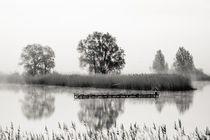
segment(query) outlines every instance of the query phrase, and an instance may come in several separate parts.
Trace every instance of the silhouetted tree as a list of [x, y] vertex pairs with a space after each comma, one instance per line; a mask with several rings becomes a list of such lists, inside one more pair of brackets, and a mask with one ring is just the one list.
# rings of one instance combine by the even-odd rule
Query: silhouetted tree
[[100, 73], [104, 74], [112, 72], [120, 72], [122, 68], [123, 68], [125, 64], [125, 58], [124, 60], [125, 53], [124, 55], [124, 50], [117, 46], [116, 39], [113, 37], [108, 33], [105, 34], [100, 32], [95, 32], [92, 34], [88, 35], [88, 37], [87, 38], [80, 41], [77, 49], [81, 55], [79, 61], [80, 59], [80, 63], [81, 67], [85, 67], [88, 66], [89, 68], [89, 72]]
[[54, 60], [55, 56], [54, 52], [51, 48], [46, 46], [44, 47], [39, 44], [33, 44], [31, 45], [27, 45], [23, 50], [21, 54], [21, 61], [20, 65], [24, 65], [24, 67], [27, 73], [33, 76], [37, 74], [45, 74], [50, 72], [53, 67], [54, 69], [55, 65]]
[[174, 65], [176, 71], [181, 74], [190, 74], [194, 71], [195, 67], [194, 66], [193, 57], [184, 47], [180, 47], [177, 52], [176, 55], [175, 61], [173, 65]]
[[168, 70], [168, 65], [165, 61], [164, 55], [162, 54], [161, 50], [158, 50], [155, 56], [155, 59], [154, 59], [152, 67], [155, 72], [160, 73], [167, 72]]

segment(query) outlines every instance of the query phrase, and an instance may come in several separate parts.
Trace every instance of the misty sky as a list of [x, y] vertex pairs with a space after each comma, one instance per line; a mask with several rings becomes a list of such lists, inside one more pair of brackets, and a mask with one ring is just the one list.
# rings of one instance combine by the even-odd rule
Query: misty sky
[[20, 54], [23, 48], [28, 44], [38, 43], [50, 46], [55, 51], [56, 59], [55, 58], [56, 65], [55, 70], [64, 73], [85, 73], [86, 71], [80, 68], [78, 59], [79, 55], [76, 49], [79, 41], [84, 38], [90, 33], [95, 31], [108, 32], [117, 38], [118, 45], [125, 50], [126, 56], [126, 65], [122, 73], [145, 73], [150, 71], [149, 68], [152, 64], [156, 50], [161, 49], [165, 56], [166, 60], [171, 67], [174, 60], [176, 52], [179, 46], [183, 46], [193, 54], [195, 66], [199, 68], [203, 68], [204, 72], [210, 74], [210, 0], [0, 0], [0, 71], [8, 73], [22, 71], [22, 67], [17, 65], [20, 61]]

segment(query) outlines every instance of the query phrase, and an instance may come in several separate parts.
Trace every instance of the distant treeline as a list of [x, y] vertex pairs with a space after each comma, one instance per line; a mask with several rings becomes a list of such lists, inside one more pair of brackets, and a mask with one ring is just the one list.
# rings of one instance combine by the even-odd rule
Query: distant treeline
[[187, 76], [194, 80], [210, 80], [210, 76], [204, 73], [202, 69], [198, 69], [195, 65], [194, 62], [193, 57], [184, 47], [179, 47], [179, 48], [177, 52], [175, 58], [175, 62], [174, 60], [173, 64], [169, 70], [168, 64], [165, 60], [165, 58], [161, 50], [158, 50], [156, 54], [151, 68], [154, 73], [174, 73], [182, 75]]
[[179, 47], [179, 48], [176, 54], [174, 64], [173, 62], [173, 67], [169, 69], [168, 64], [165, 60], [164, 56], [161, 50], [158, 50], [155, 56], [151, 69], [155, 74], [126, 75], [120, 75], [122, 70], [125, 65], [125, 54], [124, 50], [117, 45], [115, 36], [114, 38], [108, 33], [95, 32], [92, 34], [88, 35], [86, 39], [82, 39], [79, 43], [77, 49], [80, 54], [80, 66], [88, 69], [89, 75], [63, 75], [52, 71], [55, 66], [55, 54], [52, 48], [48, 46], [43, 46], [39, 44], [34, 44], [28, 45], [23, 48], [21, 55], [21, 60], [20, 65], [23, 65], [25, 72], [21, 75], [17, 74], [6, 75], [2, 75], [0, 81], [11, 83], [20, 83], [35, 84], [54, 85], [74, 87], [84, 87], [107, 88], [133, 89], [140, 90], [150, 90], [157, 87], [160, 90], [187, 90], [192, 89], [191, 83], [191, 79], [200, 80], [210, 80], [210, 76], [204, 73], [201, 69], [197, 69], [194, 64], [193, 57], [184, 47]]
[[[95, 32], [88, 35], [87, 38], [80, 40], [78, 44], [77, 50], [80, 55], [79, 60], [81, 68], [87, 68], [88, 72], [92, 74], [120, 74], [125, 65], [125, 51], [116, 44], [116, 38], [112, 36], [108, 33]], [[197, 69], [194, 64], [193, 57], [184, 47], [179, 47], [174, 60], [173, 64], [170, 69], [161, 50], [158, 50], [153, 61], [151, 69], [153, 73], [163, 74], [164, 73], [174, 73], [195, 78], [196, 79], [209, 79], [207, 75], [200, 69]], [[39, 44], [30, 44], [23, 48], [21, 55], [21, 62], [18, 64], [23, 65], [26, 74], [33, 76], [40, 75], [44, 75], [52, 72], [55, 65], [55, 54], [52, 48], [48, 46], [43, 46]]]
[[64, 86], [73, 87], [83, 87], [104, 88], [124, 89], [141, 90], [151, 90], [155, 89], [162, 90], [179, 91], [184, 90], [192, 90], [193, 88], [191, 84], [191, 80], [187, 77], [175, 74], [144, 74], [124, 75], [120, 75], [116, 74], [108, 75], [97, 74], [91, 75], [65, 75], [56, 73], [52, 73], [52, 74], [41, 75], [31, 76], [25, 75], [23, 76], [16, 74], [5, 77], [9, 83], [35, 84], [48, 85]]

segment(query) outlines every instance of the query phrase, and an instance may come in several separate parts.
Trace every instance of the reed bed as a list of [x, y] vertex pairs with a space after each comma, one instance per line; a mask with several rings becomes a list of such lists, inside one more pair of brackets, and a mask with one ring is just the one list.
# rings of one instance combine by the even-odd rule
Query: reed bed
[[1, 74], [0, 72], [0, 83], [9, 83], [20, 84], [24, 84], [25, 83], [25, 79], [24, 76], [21, 75], [17, 73], [9, 74]]
[[188, 90], [192, 90], [193, 88], [191, 84], [191, 79], [187, 77], [181, 75], [173, 74], [144, 74], [122, 75], [108, 75], [110, 74], [104, 75], [97, 74], [95, 75], [78, 75], [74, 74], [68, 75], [56, 73], [51, 73], [53, 74], [39, 75], [34, 76], [24, 75], [15, 74], [7, 75], [0, 75], [0, 83], [3, 82], [9, 83], [24, 84], [29, 84], [50, 85], [62, 86], [75, 87], [87, 87], [100, 88], [121, 89], [142, 90], [152, 90], [156, 88], [159, 90], [179, 91]]
[[131, 124], [129, 128], [127, 129], [122, 125], [119, 127], [112, 127], [111, 129], [107, 129], [96, 131], [86, 126], [86, 129], [83, 131], [77, 131], [80, 129], [77, 129], [75, 124], [74, 123], [69, 127], [65, 124], [61, 125], [59, 122], [58, 125], [59, 130], [55, 132], [53, 131], [49, 131], [47, 127], [45, 125], [45, 128], [42, 133], [35, 133], [23, 131], [19, 128], [16, 130], [13, 125], [11, 122], [11, 126], [4, 129], [0, 127], [0, 139], [3, 140], [209, 140], [210, 138], [210, 132], [208, 127], [204, 130], [201, 131], [196, 128], [195, 131], [188, 134], [185, 133], [185, 130], [180, 120], [177, 124], [176, 121], [174, 127], [174, 132], [171, 136], [168, 132], [166, 125], [158, 126], [157, 127], [154, 123], [152, 127], [145, 126], [147, 125], [141, 126], [137, 124]]
[[104, 88], [109, 88], [122, 89], [143, 90], [154, 90], [152, 89], [156, 88], [159, 90], [179, 91], [186, 90], [192, 90], [191, 80], [188, 78], [180, 75], [172, 74], [147, 74], [125, 75], [72, 75], [52, 74], [48, 74], [46, 75], [42, 75], [31, 77], [33, 76], [26, 76], [24, 81], [28, 84], [34, 84], [55, 85], [59, 86], [78, 87], [83, 87]]

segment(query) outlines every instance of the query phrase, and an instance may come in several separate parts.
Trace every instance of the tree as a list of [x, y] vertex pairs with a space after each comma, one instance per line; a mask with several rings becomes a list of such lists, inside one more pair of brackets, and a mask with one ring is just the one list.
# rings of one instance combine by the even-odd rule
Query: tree
[[190, 73], [194, 72], [195, 66], [194, 67], [193, 56], [188, 52], [190, 51], [185, 50], [184, 47], [180, 47], [177, 52], [176, 55], [175, 61], [173, 65], [174, 65], [176, 71], [181, 74], [192, 74]]
[[27, 73], [33, 76], [37, 74], [45, 74], [50, 72], [53, 67], [54, 69], [55, 65], [54, 60], [55, 56], [54, 52], [50, 47], [46, 46], [44, 47], [39, 44], [33, 44], [31, 45], [27, 45], [23, 50], [21, 54], [21, 61], [20, 65], [24, 65], [24, 67]]
[[154, 59], [152, 67], [155, 72], [160, 73], [167, 72], [168, 70], [168, 65], [165, 61], [164, 55], [162, 54], [161, 50], [158, 50], [155, 56], [155, 59]]
[[119, 47], [116, 43], [116, 39], [113, 37], [108, 33], [105, 34], [100, 32], [94, 32], [93, 34], [89, 34], [87, 38], [80, 41], [77, 49], [81, 55], [79, 59], [80, 61], [80, 66], [83, 67], [87, 67], [88, 65], [89, 71], [89, 72], [100, 73], [105, 74], [113, 72], [120, 72], [123, 68], [125, 64], [124, 54], [124, 50]]
[[51, 69], [55, 67], [55, 65], [54, 60], [55, 56], [54, 52], [50, 47], [46, 46], [42, 48], [43, 50], [43, 54], [41, 64], [42, 64], [41, 67], [40, 71], [43, 75], [44, 74], [50, 73]]

